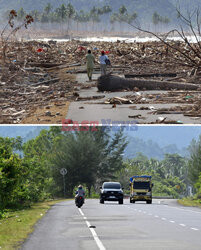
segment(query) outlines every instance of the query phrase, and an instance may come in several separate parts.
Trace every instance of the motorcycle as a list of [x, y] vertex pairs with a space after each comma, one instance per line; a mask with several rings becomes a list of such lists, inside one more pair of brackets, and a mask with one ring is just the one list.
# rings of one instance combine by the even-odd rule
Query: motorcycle
[[81, 196], [79, 196], [75, 198], [75, 203], [78, 208], [81, 208], [84, 203], [84, 198]]

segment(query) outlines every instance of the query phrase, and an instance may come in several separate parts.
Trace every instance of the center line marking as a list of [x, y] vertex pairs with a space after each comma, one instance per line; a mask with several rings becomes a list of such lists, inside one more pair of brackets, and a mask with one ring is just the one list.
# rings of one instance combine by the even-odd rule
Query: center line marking
[[154, 217], [158, 218], [160, 216], [155, 215]]
[[200, 229], [194, 228], [190, 228], [193, 230], [198, 231]]
[[168, 220], [166, 218], [162, 218], [162, 220]]
[[187, 225], [183, 224], [178, 224], [181, 226], [185, 227]]
[[172, 220], [168, 222], [174, 223], [176, 222]]
[[100, 250], [106, 250], [106, 249], [103, 244], [100, 240], [96, 232], [93, 228], [89, 228], [91, 227], [91, 224], [85, 219], [87, 219], [84, 214], [80, 208], [78, 208], [78, 209], [80, 213], [83, 217], [84, 218], [87, 225], [92, 234], [93, 237], [97, 245]]

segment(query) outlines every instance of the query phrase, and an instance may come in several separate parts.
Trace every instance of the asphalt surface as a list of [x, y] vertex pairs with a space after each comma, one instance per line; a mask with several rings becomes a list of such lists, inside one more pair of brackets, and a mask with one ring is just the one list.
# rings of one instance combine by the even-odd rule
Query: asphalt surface
[[34, 231], [22, 246], [22, 249], [29, 250], [35, 249], [39, 250], [52, 249], [71, 249], [76, 250], [81, 249], [92, 250], [101, 249], [99, 250], [109, 249], [113, 250], [124, 249], [154, 249], [197, 250], [201, 249], [201, 210], [197, 208], [183, 207], [177, 204], [175, 200], [153, 200], [153, 204], [147, 204], [144, 202], [138, 202], [134, 204], [130, 204], [128, 199], [124, 199], [124, 205], [120, 205], [116, 202], [105, 202], [105, 204], [100, 204], [98, 200], [86, 200], [84, 205], [80, 210], [75, 206], [74, 201], [67, 201], [54, 205], [47, 213], [37, 224]]

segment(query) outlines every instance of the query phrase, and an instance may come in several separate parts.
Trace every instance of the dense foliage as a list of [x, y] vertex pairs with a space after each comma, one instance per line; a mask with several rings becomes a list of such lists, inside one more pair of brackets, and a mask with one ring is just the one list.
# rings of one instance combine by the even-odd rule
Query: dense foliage
[[[37, 137], [28, 141], [22, 145], [20, 138], [12, 139], [0, 137], [0, 210], [18, 206], [30, 205], [31, 203], [51, 197], [58, 197], [63, 196], [63, 180], [59, 169], [66, 168], [68, 172], [65, 179], [66, 189], [65, 196], [73, 196], [73, 189], [81, 183], [88, 188], [89, 195], [92, 187], [105, 180], [109, 180], [113, 178], [117, 170], [121, 169], [123, 160], [123, 153], [127, 143], [121, 131], [116, 133], [111, 136], [109, 132], [101, 128], [96, 131], [62, 132], [60, 127], [51, 127], [51, 130], [42, 130]], [[15, 150], [23, 149], [23, 156], [16, 155]]]
[[188, 183], [187, 168], [187, 159], [182, 157], [177, 154], [166, 154], [164, 159], [160, 161], [155, 159], [149, 159], [145, 156], [143, 154], [139, 154], [138, 156], [124, 163], [124, 167], [117, 174], [117, 178], [128, 191], [129, 189], [129, 183], [128, 181], [131, 176], [136, 175], [151, 175], [154, 184], [153, 195], [172, 196], [177, 198], [181, 195], [186, 195], [186, 187]]
[[200, 198], [201, 198], [201, 135], [197, 141], [193, 140], [189, 148], [190, 152], [190, 158], [188, 167], [189, 169], [189, 177], [192, 184], [195, 184], [195, 188], [197, 189], [197, 197]]

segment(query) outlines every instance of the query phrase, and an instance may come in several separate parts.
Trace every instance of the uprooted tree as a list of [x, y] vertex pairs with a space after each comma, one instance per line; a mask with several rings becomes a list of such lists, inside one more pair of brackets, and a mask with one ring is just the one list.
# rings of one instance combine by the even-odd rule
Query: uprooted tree
[[[118, 21], [124, 22], [131, 26], [139, 31], [144, 32], [156, 37], [160, 41], [165, 45], [165, 53], [167, 57], [169, 50], [174, 51], [176, 55], [174, 58], [176, 63], [193, 68], [192, 74], [195, 75], [201, 70], [201, 15], [199, 7], [192, 11], [187, 11], [187, 14], [183, 14], [180, 9], [180, 7], [176, 7], [177, 17], [179, 21], [179, 27], [171, 30], [161, 35], [157, 33], [145, 29], [144, 30], [136, 19], [135, 22], [130, 22], [127, 17], [127, 11], [120, 16], [115, 16], [120, 20]], [[183, 43], [182, 46], [180, 41], [174, 41], [169, 39], [171, 35], [177, 35]], [[194, 42], [191, 41], [194, 40]]]

